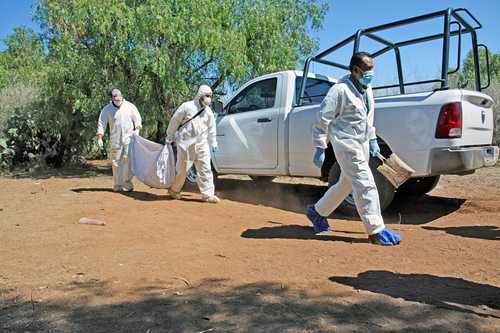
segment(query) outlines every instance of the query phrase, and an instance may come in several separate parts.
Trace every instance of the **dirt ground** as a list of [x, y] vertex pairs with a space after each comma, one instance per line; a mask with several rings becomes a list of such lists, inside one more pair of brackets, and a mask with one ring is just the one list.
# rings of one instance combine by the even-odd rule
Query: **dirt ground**
[[[403, 243], [396, 247], [382, 247], [368, 244], [360, 221], [335, 214], [329, 220], [335, 231], [325, 235], [314, 235], [304, 215], [304, 205], [318, 199], [325, 188], [315, 180], [280, 178], [269, 184], [256, 183], [244, 177], [224, 177], [216, 182], [217, 194], [224, 199], [219, 205], [201, 203], [197, 189], [188, 188], [182, 201], [169, 201], [165, 191], [149, 188], [136, 182], [136, 191], [129, 193], [112, 193], [109, 165], [103, 162], [92, 162], [87, 169], [67, 169], [31, 177], [0, 177], [0, 332], [386, 332], [500, 332], [500, 167], [483, 169], [470, 176], [445, 176], [434, 191], [421, 198], [399, 198], [384, 215], [389, 226], [403, 235]], [[105, 220], [105, 226], [78, 224], [81, 217]]]

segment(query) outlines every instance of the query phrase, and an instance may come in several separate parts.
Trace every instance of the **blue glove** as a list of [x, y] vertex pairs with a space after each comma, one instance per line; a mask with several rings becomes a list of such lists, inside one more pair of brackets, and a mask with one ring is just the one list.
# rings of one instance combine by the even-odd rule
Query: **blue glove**
[[219, 152], [219, 149], [217, 145], [213, 145], [215, 146], [212, 146], [212, 152], [215, 153]]
[[370, 149], [370, 154], [372, 157], [376, 157], [379, 152], [380, 154], [380, 148], [377, 142], [377, 139], [373, 139], [369, 141]]
[[369, 240], [373, 243], [381, 245], [397, 245], [399, 244], [401, 240], [401, 236], [397, 233], [386, 227], [382, 231], [375, 235], [371, 235]]
[[317, 146], [313, 157], [313, 163], [320, 169], [325, 159], [325, 149], [318, 147]]

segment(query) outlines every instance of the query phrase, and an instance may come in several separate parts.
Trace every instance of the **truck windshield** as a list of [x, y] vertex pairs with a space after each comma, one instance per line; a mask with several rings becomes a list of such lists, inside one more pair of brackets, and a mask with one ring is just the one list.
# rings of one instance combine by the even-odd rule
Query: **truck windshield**
[[[307, 105], [320, 104], [323, 100], [334, 83], [329, 81], [320, 79], [312, 78], [308, 78], [304, 92], [304, 96], [302, 101], [302, 105]], [[300, 92], [300, 88], [302, 80], [302, 76], [297, 76], [295, 82], [295, 96], [299, 96]]]

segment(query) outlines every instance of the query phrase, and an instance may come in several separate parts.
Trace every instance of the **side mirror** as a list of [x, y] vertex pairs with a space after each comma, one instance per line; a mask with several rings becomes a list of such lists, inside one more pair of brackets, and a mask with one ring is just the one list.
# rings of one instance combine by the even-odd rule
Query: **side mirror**
[[224, 113], [223, 108], [223, 104], [222, 102], [218, 100], [214, 100], [212, 103], [211, 107], [214, 112], [218, 115], [220, 115]]

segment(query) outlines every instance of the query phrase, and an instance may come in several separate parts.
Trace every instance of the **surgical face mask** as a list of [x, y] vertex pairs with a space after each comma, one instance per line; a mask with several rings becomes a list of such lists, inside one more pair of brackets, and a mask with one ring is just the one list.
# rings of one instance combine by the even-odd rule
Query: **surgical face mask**
[[211, 101], [212, 101], [211, 97], [204, 96], [203, 99], [203, 101], [204, 105], [208, 106], [211, 105]]
[[373, 79], [374, 75], [374, 70], [368, 70], [370, 71], [365, 71], [362, 76], [360, 82], [362, 84], [365, 86], [366, 86], [370, 85]]
[[121, 94], [116, 93], [112, 95], [112, 101], [113, 103], [117, 108], [120, 107], [123, 101], [123, 98]]
[[118, 108], [122, 105], [122, 99], [116, 100], [117, 99], [113, 99], [112, 102], [115, 107]]

